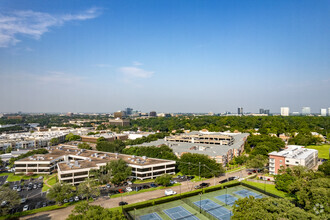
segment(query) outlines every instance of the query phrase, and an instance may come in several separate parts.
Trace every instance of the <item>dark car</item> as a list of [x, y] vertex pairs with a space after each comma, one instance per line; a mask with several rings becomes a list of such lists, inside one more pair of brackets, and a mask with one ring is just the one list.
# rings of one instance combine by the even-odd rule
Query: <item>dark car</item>
[[229, 177], [228, 180], [231, 181], [235, 179], [235, 177]]
[[147, 185], [143, 185], [143, 189], [147, 189], [151, 187]]
[[196, 177], [192, 176], [187, 176], [187, 179], [190, 180], [194, 179]]
[[127, 205], [128, 203], [124, 201], [120, 201], [122, 202], [119, 202], [119, 206]]
[[223, 180], [218, 183], [224, 183], [229, 181], [226, 179]]
[[143, 188], [139, 186], [137, 187], [136, 187], [135, 191], [139, 191]]
[[202, 187], [206, 187], [210, 185], [210, 183], [201, 183], [200, 186]]
[[151, 182], [150, 186], [156, 188], [158, 186], [156, 184], [152, 183]]

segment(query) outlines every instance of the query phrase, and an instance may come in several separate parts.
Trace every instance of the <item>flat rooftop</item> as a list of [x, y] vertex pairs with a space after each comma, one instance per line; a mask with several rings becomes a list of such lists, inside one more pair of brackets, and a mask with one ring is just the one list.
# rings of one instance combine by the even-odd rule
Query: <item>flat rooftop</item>
[[[244, 145], [246, 138], [250, 135], [247, 133], [234, 133], [210, 132], [204, 135], [210, 136], [208, 135], [224, 135], [231, 136], [235, 139], [232, 145], [220, 145], [210, 144], [192, 143], [184, 142], [168, 141], [164, 139], [160, 139], [152, 142], [140, 144], [141, 145], [132, 145], [137, 147], [146, 146], [155, 146], [166, 145], [173, 149], [174, 152], [179, 154], [184, 153], [195, 153], [204, 154], [212, 157], [219, 156], [227, 155], [227, 152], [231, 149], [238, 149], [243, 145]], [[203, 133], [197, 132], [199, 131], [190, 132], [189, 134], [194, 135], [199, 134], [203, 135]]]
[[269, 153], [269, 155], [278, 156], [282, 156], [286, 158], [297, 159], [306, 159], [309, 155], [313, 154], [318, 151], [314, 149], [310, 149], [303, 147], [305, 146], [292, 145], [288, 145], [287, 148], [281, 151], [277, 152], [276, 151]]
[[15, 162], [20, 163], [34, 161], [51, 161], [61, 157], [67, 156], [72, 157], [79, 162], [69, 162], [71, 163], [62, 162], [58, 163], [61, 171], [88, 168], [98, 167], [98, 165], [110, 162], [111, 160], [115, 160], [122, 159], [131, 165], [142, 166], [153, 165], [168, 162], [173, 162], [170, 160], [152, 158], [129, 155], [113, 153], [91, 150], [80, 149], [76, 147], [67, 145], [59, 145], [59, 146], [48, 147], [49, 153], [47, 154], [40, 154], [21, 159]]

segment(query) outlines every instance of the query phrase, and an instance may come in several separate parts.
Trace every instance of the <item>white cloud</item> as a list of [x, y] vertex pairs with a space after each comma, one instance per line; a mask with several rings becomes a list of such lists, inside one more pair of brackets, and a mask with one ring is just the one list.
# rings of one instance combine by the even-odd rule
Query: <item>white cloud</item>
[[127, 78], [149, 78], [153, 76], [154, 72], [152, 71], [147, 71], [143, 69], [136, 67], [121, 67], [120, 69], [119, 67], [119, 72], [122, 74]]
[[0, 12], [0, 47], [7, 47], [13, 45], [21, 41], [18, 38], [19, 35], [23, 35], [31, 37], [35, 39], [39, 39], [44, 33], [48, 32], [51, 27], [63, 25], [65, 22], [74, 21], [80, 21], [89, 19], [93, 19], [101, 14], [101, 10], [98, 8], [92, 8], [83, 12], [75, 14], [51, 15], [51, 14], [40, 12], [36, 12], [31, 10], [21, 11], [16, 11], [8, 12], [4, 13]]

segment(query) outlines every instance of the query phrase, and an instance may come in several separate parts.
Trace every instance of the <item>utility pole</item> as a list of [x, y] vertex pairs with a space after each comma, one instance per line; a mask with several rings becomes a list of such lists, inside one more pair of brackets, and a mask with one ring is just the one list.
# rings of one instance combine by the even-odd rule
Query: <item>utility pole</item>
[[201, 162], [199, 162], [199, 181], [201, 179], [200, 168]]

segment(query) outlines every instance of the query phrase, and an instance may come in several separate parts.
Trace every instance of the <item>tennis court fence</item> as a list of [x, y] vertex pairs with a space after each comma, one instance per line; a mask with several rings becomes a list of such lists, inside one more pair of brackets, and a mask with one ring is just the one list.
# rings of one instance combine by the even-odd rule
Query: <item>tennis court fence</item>
[[182, 199], [182, 201], [194, 209], [198, 212], [199, 212], [208, 218], [208, 219], [213, 220], [217, 220], [217, 218], [216, 218], [212, 215], [206, 211], [202, 209], [201, 209], [198, 207], [192, 202], [188, 199]]

